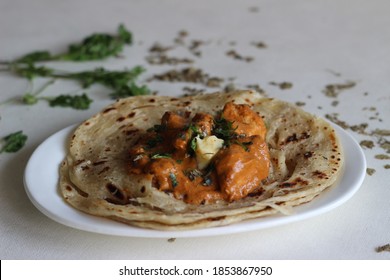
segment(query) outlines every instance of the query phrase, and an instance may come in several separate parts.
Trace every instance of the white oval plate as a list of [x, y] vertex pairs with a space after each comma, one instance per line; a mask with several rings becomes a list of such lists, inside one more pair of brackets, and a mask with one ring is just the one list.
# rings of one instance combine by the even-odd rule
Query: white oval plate
[[66, 203], [62, 198], [58, 190], [59, 167], [66, 154], [66, 147], [69, 138], [76, 126], [72, 125], [58, 132], [46, 139], [33, 153], [26, 166], [24, 177], [25, 189], [32, 203], [44, 214], [55, 221], [70, 227], [76, 228], [81, 230], [111, 235], [153, 238], [192, 237], [222, 235], [250, 231], [272, 227], [306, 219], [329, 211], [341, 205], [353, 196], [362, 184], [366, 170], [366, 161], [362, 150], [357, 142], [345, 131], [336, 125], [333, 125], [340, 138], [345, 155], [345, 164], [342, 176], [336, 184], [311, 202], [294, 208], [294, 213], [290, 215], [276, 215], [249, 220], [227, 226], [183, 231], [163, 231], [146, 229], [134, 227], [107, 219], [86, 214], [77, 210]]

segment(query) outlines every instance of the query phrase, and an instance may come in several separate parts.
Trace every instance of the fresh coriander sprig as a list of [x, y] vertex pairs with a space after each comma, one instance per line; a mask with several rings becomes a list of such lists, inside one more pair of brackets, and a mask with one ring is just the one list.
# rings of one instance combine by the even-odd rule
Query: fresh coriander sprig
[[82, 95], [67, 95], [63, 94], [56, 97], [48, 97], [44, 98], [50, 103], [48, 104], [52, 107], [68, 107], [79, 110], [84, 110], [89, 109], [90, 104], [94, 101], [88, 97], [84, 92]]
[[0, 140], [0, 144], [1, 148], [0, 149], [0, 153], [6, 152], [9, 153], [13, 153], [18, 151], [24, 146], [26, 142], [28, 137], [21, 131], [17, 131], [19, 132], [12, 133], [8, 135], [1, 139]]
[[129, 83], [135, 81], [138, 76], [146, 70], [140, 66], [137, 66], [129, 70], [118, 71], [116, 70], [108, 70], [102, 67], [97, 68], [93, 70], [71, 73], [59, 73], [53, 72], [50, 76], [57, 78], [61, 78], [75, 80], [79, 81], [82, 87], [86, 88], [92, 85], [92, 84], [99, 83], [113, 89], [118, 90], [124, 87], [129, 85]]
[[69, 45], [67, 52], [55, 55], [46, 50], [35, 51], [22, 56], [19, 58], [11, 62], [2, 62], [2, 64], [9, 64], [11, 65], [23, 63], [27, 64], [31, 64], [39, 62], [56, 61], [80, 61], [101, 60], [111, 56], [117, 56], [123, 49], [124, 45], [132, 43], [132, 33], [127, 30], [125, 26], [122, 23], [118, 28], [117, 34], [113, 35], [104, 33], [95, 33], [85, 38], [79, 43]]
[[[25, 104], [29, 105], [33, 105], [37, 103], [38, 102], [40, 98], [37, 96], [41, 93], [49, 86], [55, 82], [55, 80], [53, 79], [51, 80], [50, 80], [46, 83], [40, 88], [36, 91], [35, 92], [29, 91], [24, 94], [21, 101]], [[30, 80], [30, 84], [32, 88], [32, 83]]]
[[145, 86], [139, 86], [136, 84], [136, 80], [140, 74], [141, 74], [146, 70], [140, 66], [132, 67], [134, 68], [120, 71], [116, 70], [108, 70], [102, 67], [96, 68], [97, 69], [78, 72], [70, 72], [70, 73], [57, 70], [43, 66], [37, 66], [30, 64], [21, 66], [17, 65], [12, 68], [14, 73], [20, 76], [25, 77], [31, 81], [34, 77], [46, 77], [68, 79], [78, 81], [83, 88], [87, 88], [94, 84], [99, 83], [115, 91], [109, 95], [113, 98], [121, 98], [130, 96], [143, 95], [149, 94], [150, 90]]
[[28, 105], [32, 105], [36, 104], [40, 100], [46, 100], [51, 107], [69, 107], [74, 109], [83, 110], [89, 109], [89, 107], [93, 100], [91, 99], [84, 93], [81, 95], [76, 95], [62, 94], [58, 96], [54, 97], [44, 96], [39, 96], [40, 93], [44, 91], [47, 87], [56, 81], [53, 79], [44, 84], [41, 88], [34, 92], [28, 92], [23, 95], [21, 100], [24, 104]]

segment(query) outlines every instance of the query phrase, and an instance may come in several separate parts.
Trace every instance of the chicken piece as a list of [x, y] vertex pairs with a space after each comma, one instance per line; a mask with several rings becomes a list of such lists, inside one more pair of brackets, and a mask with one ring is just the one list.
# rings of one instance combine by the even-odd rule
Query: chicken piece
[[267, 177], [269, 172], [269, 153], [266, 144], [261, 136], [256, 135], [245, 139], [241, 144], [233, 144], [219, 152], [216, 156], [215, 163], [215, 167], [221, 192], [225, 193], [230, 201], [238, 200], [246, 196], [257, 189], [261, 185], [261, 181]]
[[172, 112], [166, 112], [163, 116], [161, 120], [161, 125], [165, 126], [168, 130], [182, 129], [187, 126], [188, 122], [188, 119], [176, 113]]
[[244, 104], [234, 104], [233, 102], [229, 102], [223, 107], [222, 117], [227, 120], [233, 123], [232, 125], [236, 128], [235, 133], [241, 136], [247, 136], [260, 135], [264, 140], [266, 133], [266, 128], [264, 123], [262, 119], [256, 112], [252, 111], [248, 105]]
[[129, 150], [130, 161], [129, 168], [130, 173], [136, 174], [140, 174], [142, 173], [144, 168], [148, 163], [150, 160], [149, 156], [147, 155], [143, 145], [140, 145], [140, 144], [133, 147]]
[[177, 167], [173, 159], [165, 158], [162, 158], [151, 161], [149, 167], [149, 174], [154, 175], [153, 179], [153, 183], [155, 187], [162, 191], [171, 190], [177, 185], [176, 177], [177, 171]]

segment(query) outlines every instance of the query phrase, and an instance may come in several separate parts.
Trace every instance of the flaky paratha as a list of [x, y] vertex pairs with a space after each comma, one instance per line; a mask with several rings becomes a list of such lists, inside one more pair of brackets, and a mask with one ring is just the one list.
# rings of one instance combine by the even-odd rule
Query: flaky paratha
[[[60, 168], [60, 191], [67, 203], [83, 212], [112, 219], [132, 225], [146, 228], [168, 230], [177, 230], [219, 226], [278, 213], [288, 214], [290, 208], [311, 201], [334, 183], [340, 174], [343, 161], [343, 154], [337, 135], [329, 123], [306, 112], [291, 104], [275, 99], [265, 98], [253, 91], [238, 91], [230, 93], [217, 93], [177, 98], [162, 96], [139, 96], [119, 100], [84, 122], [75, 130], [69, 144], [69, 151]], [[271, 158], [269, 175], [262, 183], [262, 192], [231, 202], [223, 200], [203, 205], [194, 205], [175, 198], [172, 194], [158, 190], [152, 183], [152, 178], [143, 174], [132, 174], [128, 172], [128, 151], [145, 130], [160, 122], [162, 115], [168, 111], [204, 112], [213, 115], [217, 115], [228, 101], [238, 104], [248, 104], [253, 110], [261, 115], [267, 128], [266, 140]]]

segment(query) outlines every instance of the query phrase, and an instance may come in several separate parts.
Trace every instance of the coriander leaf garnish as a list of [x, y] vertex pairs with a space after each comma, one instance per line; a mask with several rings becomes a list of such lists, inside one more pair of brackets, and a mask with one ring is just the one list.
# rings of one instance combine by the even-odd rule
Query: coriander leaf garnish
[[110, 97], [113, 98], [117, 99], [118, 98], [123, 98], [131, 96], [135, 96], [146, 95], [150, 93], [150, 91], [148, 87], [144, 85], [143, 86], [139, 86], [137, 85], [133, 82], [130, 83], [130, 84], [123, 87], [110, 94]]
[[249, 146], [253, 144], [253, 142], [252, 141], [244, 142], [235, 141], [232, 143], [236, 144], [240, 146], [247, 152], [249, 151]]
[[85, 38], [81, 43], [77, 44], [73, 44], [69, 46], [68, 53], [56, 56], [59, 60], [83, 61], [94, 60], [100, 60], [106, 58], [110, 56], [114, 56], [121, 52], [125, 44], [132, 44], [132, 36], [130, 32], [126, 30], [124, 26], [120, 25], [118, 29], [119, 34], [115, 36], [108, 34], [99, 33], [93, 34]]
[[166, 131], [167, 128], [166, 125], [154, 125], [154, 126], [146, 130], [149, 132], [161, 132]]
[[212, 184], [212, 180], [211, 177], [207, 176], [206, 176], [203, 181], [202, 185], [205, 186], [210, 186]]
[[172, 158], [172, 155], [167, 153], [156, 153], [150, 156], [152, 157], [149, 158], [153, 159], [168, 158]]
[[197, 142], [196, 137], [195, 137], [191, 139], [190, 143], [190, 147], [192, 151], [196, 152], [197, 146]]
[[47, 61], [52, 60], [53, 58], [49, 51], [35, 51], [30, 53], [29, 53], [21, 57], [15, 61], [13, 62], [16, 63], [24, 63], [31, 64], [36, 62]]
[[2, 142], [4, 143], [1, 149], [0, 148], [0, 153], [6, 152], [9, 153], [13, 153], [18, 151], [24, 146], [26, 142], [28, 137], [21, 131], [17, 131], [19, 132], [12, 133], [8, 135], [1, 139], [0, 143]]
[[52, 107], [60, 106], [61, 107], [69, 107], [80, 110], [84, 110], [89, 108], [89, 106], [92, 102], [84, 92], [82, 95], [60, 95], [56, 97], [52, 98], [48, 98], [49, 104]]
[[43, 66], [37, 66], [31, 63], [29, 63], [25, 65], [17, 65], [15, 64], [11, 65], [10, 69], [9, 70], [19, 76], [24, 77], [31, 81], [33, 78], [38, 77], [46, 77], [53, 76], [53, 74], [54, 70], [50, 68]]
[[161, 135], [157, 134], [156, 136], [148, 140], [146, 144], [147, 144], [147, 148], [152, 148], [156, 146], [163, 141], [163, 139]]
[[192, 170], [187, 170], [184, 172], [187, 177], [192, 181], [196, 180], [195, 179], [195, 178], [200, 177], [203, 175], [201, 171], [198, 169], [190, 169]]
[[215, 120], [215, 126], [213, 131], [215, 136], [219, 138], [224, 140], [225, 145], [229, 146], [231, 140], [237, 136], [236, 132], [234, 131], [238, 128], [237, 127], [233, 127], [233, 122], [231, 121], [226, 120], [226, 119], [222, 117], [219, 119]]
[[172, 185], [174, 188], [177, 187], [178, 183], [176, 175], [174, 173], [170, 172], [169, 175], [169, 177], [171, 181]]

